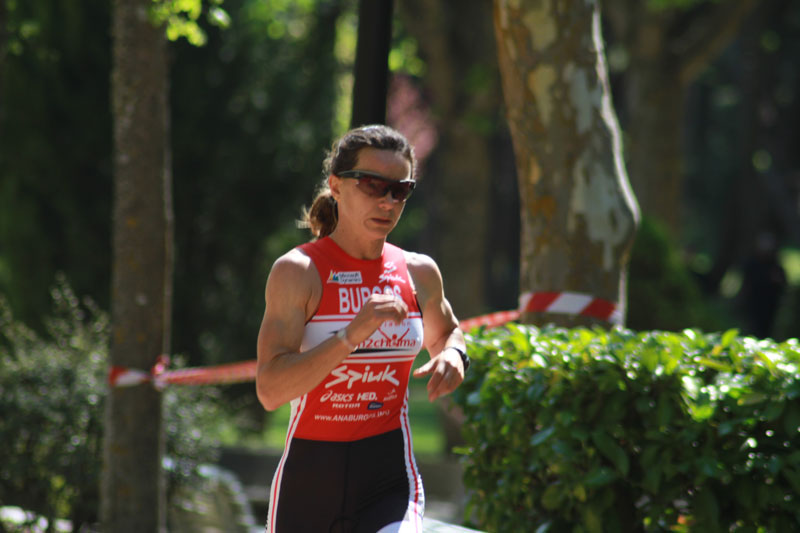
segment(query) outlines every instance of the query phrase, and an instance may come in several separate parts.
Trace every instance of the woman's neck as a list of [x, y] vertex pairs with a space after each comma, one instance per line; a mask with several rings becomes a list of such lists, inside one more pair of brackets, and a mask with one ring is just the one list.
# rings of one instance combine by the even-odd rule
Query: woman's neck
[[362, 240], [348, 236], [336, 228], [330, 235], [330, 238], [344, 251], [353, 258], [365, 260], [373, 260], [381, 257], [386, 239], [380, 238], [369, 240]]

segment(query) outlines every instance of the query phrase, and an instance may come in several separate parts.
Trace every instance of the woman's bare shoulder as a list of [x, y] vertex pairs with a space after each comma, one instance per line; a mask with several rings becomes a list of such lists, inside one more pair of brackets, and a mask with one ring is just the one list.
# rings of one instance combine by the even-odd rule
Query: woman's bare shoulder
[[278, 258], [273, 264], [269, 276], [270, 281], [285, 284], [291, 284], [312, 287], [319, 283], [319, 276], [311, 258], [299, 249], [295, 248], [287, 252]]
[[406, 263], [410, 271], [412, 271], [416, 274], [425, 276], [435, 275], [433, 276], [439, 275], [439, 270], [435, 261], [428, 255], [416, 252], [404, 251]]
[[440, 271], [435, 261], [428, 255], [414, 252], [404, 251], [407, 266], [409, 273], [412, 277], [417, 288], [426, 291], [441, 291], [442, 285], [442, 280]]

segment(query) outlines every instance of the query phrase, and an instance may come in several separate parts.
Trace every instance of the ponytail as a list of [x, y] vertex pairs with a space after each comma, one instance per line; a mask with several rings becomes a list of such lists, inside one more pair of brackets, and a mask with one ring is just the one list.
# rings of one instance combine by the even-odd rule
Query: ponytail
[[304, 208], [298, 226], [302, 228], [308, 228], [316, 239], [320, 239], [331, 234], [337, 225], [338, 219], [338, 209], [336, 200], [332, 196], [330, 189], [327, 186], [318, 192], [310, 208]]

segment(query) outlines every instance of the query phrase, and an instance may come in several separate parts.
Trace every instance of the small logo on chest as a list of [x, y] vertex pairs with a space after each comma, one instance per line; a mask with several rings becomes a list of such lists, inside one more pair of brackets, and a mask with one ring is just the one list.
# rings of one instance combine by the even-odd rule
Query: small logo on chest
[[360, 271], [343, 271], [339, 272], [335, 271], [330, 271], [327, 283], [334, 283], [342, 285], [353, 285], [362, 284], [362, 275]]

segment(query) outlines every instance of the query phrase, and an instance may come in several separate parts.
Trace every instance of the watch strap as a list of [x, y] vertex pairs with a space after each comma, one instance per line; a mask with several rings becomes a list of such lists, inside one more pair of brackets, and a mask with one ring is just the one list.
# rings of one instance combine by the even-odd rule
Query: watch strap
[[465, 350], [460, 348], [456, 346], [448, 346], [449, 349], [452, 349], [458, 352], [461, 358], [463, 367], [465, 374], [470, 365], [470, 359]]

